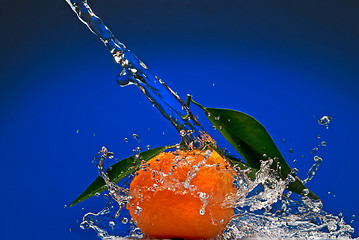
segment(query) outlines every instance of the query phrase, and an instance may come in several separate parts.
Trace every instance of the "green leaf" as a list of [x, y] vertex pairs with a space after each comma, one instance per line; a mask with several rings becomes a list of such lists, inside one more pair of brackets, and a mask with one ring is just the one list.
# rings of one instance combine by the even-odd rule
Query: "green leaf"
[[[154, 148], [137, 154], [140, 156], [135, 159], [135, 155], [124, 159], [114, 164], [106, 170], [106, 172], [112, 182], [117, 183], [125, 177], [133, 173], [139, 169], [142, 160], [146, 162], [152, 158], [156, 156], [167, 149], [174, 147], [172, 146], [167, 146], [161, 147]], [[70, 207], [82, 201], [92, 197], [97, 193], [102, 192], [107, 189], [105, 186], [105, 182], [99, 175], [93, 182], [82, 194], [71, 203]]]
[[[258, 169], [260, 168], [260, 160], [264, 159], [264, 155], [268, 157], [277, 160], [272, 164], [272, 168], [275, 168], [277, 161], [280, 165], [281, 169], [280, 175], [284, 180], [292, 170], [285, 160], [277, 147], [265, 128], [254, 118], [242, 112], [228, 109], [212, 108], [207, 108], [195, 102], [189, 97], [188, 97], [187, 101], [191, 101], [205, 111], [207, 117], [216, 128], [236, 150], [242, 156], [244, 160], [251, 168]], [[291, 182], [288, 187], [288, 190], [298, 194], [302, 195], [304, 189], [307, 189], [298, 177], [295, 177], [295, 182]], [[320, 198], [310, 191], [309, 192], [308, 197], [317, 200]]]

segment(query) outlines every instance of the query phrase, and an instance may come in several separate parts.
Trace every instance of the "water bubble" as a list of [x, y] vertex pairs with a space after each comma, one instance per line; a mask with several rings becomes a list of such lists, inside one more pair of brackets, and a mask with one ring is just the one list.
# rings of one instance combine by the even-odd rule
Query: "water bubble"
[[123, 225], [124, 224], [127, 224], [128, 222], [128, 220], [125, 216], [122, 220]]
[[295, 151], [291, 148], [290, 150], [289, 148], [289, 152], [292, 153]]
[[124, 138], [124, 141], [127, 142], [129, 141], [128, 138]]
[[318, 148], [313, 148], [312, 151], [313, 154], [317, 152], [318, 150]]
[[332, 119], [332, 117], [328, 116], [324, 116], [318, 120], [318, 124], [323, 125], [325, 125], [329, 124]]
[[134, 134], [132, 135], [135, 140], [139, 140], [139, 136], [136, 134]]
[[323, 146], [327, 146], [327, 143], [324, 141], [322, 141], [321, 144]]

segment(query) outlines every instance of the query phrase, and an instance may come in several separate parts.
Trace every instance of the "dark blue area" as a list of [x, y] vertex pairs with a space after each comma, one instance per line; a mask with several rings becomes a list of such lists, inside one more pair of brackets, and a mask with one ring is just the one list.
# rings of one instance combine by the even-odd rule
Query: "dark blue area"
[[[359, 4], [357, 0], [341, 1], [295, 1], [163, 0], [106, 0], [89, 2], [93, 9], [111, 29], [115, 36], [122, 41], [157, 75], [184, 99], [189, 92], [195, 100], [206, 106], [236, 109], [252, 115], [266, 127], [291, 166], [299, 169], [299, 175], [303, 177], [313, 162], [312, 149], [323, 141], [327, 142], [327, 147], [319, 147], [317, 155], [323, 158], [323, 162], [309, 187], [323, 200], [325, 210], [334, 214], [342, 212], [347, 222], [352, 221], [352, 215], [356, 215], [353, 225], [356, 229], [354, 236], [359, 237], [359, 181], [357, 153], [359, 142], [359, 31]], [[104, 146], [121, 158], [131, 155], [132, 149], [140, 145], [143, 149], [148, 143], [152, 147], [176, 143], [180, 140], [175, 130], [134, 86], [120, 88], [115, 80], [120, 69], [102, 44], [77, 18], [65, 1], [20, 1], [4, 1], [0, 9], [2, 31], [1, 38], [0, 124], [1, 188], [0, 209], [2, 214], [0, 222], [0, 239], [98, 239], [93, 231], [80, 229], [79, 224], [84, 213], [100, 211], [105, 205], [105, 199], [94, 198], [70, 208], [63, 208], [80, 194], [97, 175], [97, 171], [91, 162], [95, 154]], [[193, 106], [194, 113], [200, 115], [200, 121], [223, 147], [226, 142], [211, 127], [199, 110]], [[316, 122], [323, 114], [334, 117], [327, 130]], [[140, 136], [140, 144], [131, 137], [134, 132]], [[295, 152], [289, 153], [291, 147]]]

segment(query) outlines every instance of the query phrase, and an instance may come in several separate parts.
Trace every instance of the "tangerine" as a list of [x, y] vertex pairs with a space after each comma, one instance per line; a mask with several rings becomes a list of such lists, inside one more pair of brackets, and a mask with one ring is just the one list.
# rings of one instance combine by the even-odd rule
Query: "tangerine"
[[153, 158], [143, 165], [134, 178], [130, 185], [130, 193], [131, 198], [127, 206], [135, 223], [147, 237], [158, 238], [210, 239], [222, 233], [234, 214], [233, 207], [226, 203], [236, 191], [233, 185], [234, 177], [234, 171], [218, 153], [209, 151], [209, 150], [204, 153], [198, 150], [186, 151], [179, 150], [174, 152], [164, 152]]

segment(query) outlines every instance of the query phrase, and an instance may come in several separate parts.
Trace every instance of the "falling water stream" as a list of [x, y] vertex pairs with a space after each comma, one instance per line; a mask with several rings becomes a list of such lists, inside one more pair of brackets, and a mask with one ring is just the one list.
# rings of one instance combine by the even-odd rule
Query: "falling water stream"
[[[250, 179], [247, 171], [234, 166], [236, 173], [235, 185], [237, 189], [237, 193], [225, 202], [235, 209], [235, 216], [228, 225], [224, 233], [217, 239], [350, 239], [354, 229], [343, 220], [343, 215], [335, 216], [324, 211], [322, 202], [313, 200], [305, 195], [309, 194], [303, 191], [303, 196], [292, 196], [286, 189], [289, 183], [295, 180], [293, 176], [299, 171], [293, 168], [293, 175], [289, 174], [287, 179], [278, 178], [277, 171], [271, 168], [272, 159], [264, 159], [254, 181]], [[188, 147], [198, 149], [208, 144], [207, 134], [197, 120], [182, 101], [164, 82], [149, 71], [146, 65], [142, 62], [122, 43], [116, 39], [109, 29], [103, 23], [100, 18], [93, 13], [86, 0], [66, 0], [81, 21], [86, 24], [93, 33], [97, 35], [109, 50], [114, 58], [121, 68], [117, 81], [120, 86], [135, 85], [144, 93], [149, 100], [175, 127]], [[136, 227], [127, 210], [122, 210], [130, 198], [129, 189], [124, 182], [131, 181], [132, 175], [125, 179], [118, 185], [111, 182], [104, 170], [104, 162], [115, 155], [103, 147], [95, 157], [95, 163], [99, 170], [101, 176], [105, 181], [109, 192], [107, 196], [108, 202], [107, 206], [99, 213], [87, 213], [84, 217], [81, 227], [85, 229], [90, 228], [94, 229], [102, 239], [116, 239], [143, 238], [142, 232]], [[319, 167], [322, 160], [319, 156], [315, 156], [313, 165], [309, 170], [306, 178], [303, 182], [308, 183], [314, 176]], [[206, 194], [200, 196], [204, 207], [199, 211], [206, 212]], [[320, 119], [319, 124], [328, 126], [331, 118]], [[200, 164], [192, 167], [197, 169], [204, 166], [212, 167], [206, 164], [206, 158]], [[188, 184], [196, 173], [194, 170], [194, 175], [189, 175], [184, 184]], [[210, 150], [206, 155], [211, 155]], [[285, 191], [287, 198], [283, 195]]]

